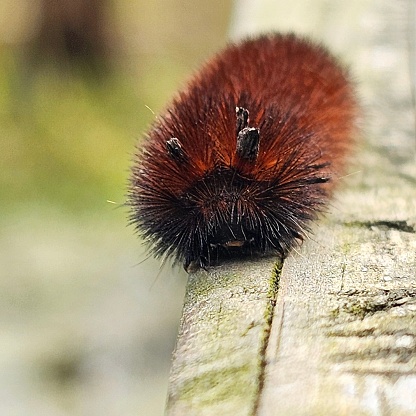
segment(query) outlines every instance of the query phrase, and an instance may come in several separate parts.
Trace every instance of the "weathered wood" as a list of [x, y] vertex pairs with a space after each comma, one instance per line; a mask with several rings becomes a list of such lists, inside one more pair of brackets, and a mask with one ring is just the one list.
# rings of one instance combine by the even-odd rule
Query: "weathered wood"
[[169, 415], [207, 415], [230, 414], [249, 415], [258, 397], [264, 365], [265, 350], [269, 336], [270, 328], [277, 291], [277, 284], [280, 271], [275, 258], [269, 258], [262, 261], [250, 261], [238, 263], [230, 263], [207, 272], [203, 271], [190, 275], [188, 283], [180, 331], [174, 356], [171, 374], [167, 409]]
[[[299, 14], [299, 21], [309, 18], [306, 31], [323, 40], [353, 62], [364, 110], [362, 139], [358, 144], [353, 167], [328, 216], [317, 225], [312, 239], [285, 261], [281, 275], [272, 272], [274, 265], [273, 259], [226, 265], [190, 276], [179, 337], [172, 366], [167, 413], [174, 415], [415, 415], [416, 411], [416, 167], [415, 116], [411, 92], [414, 84], [409, 75], [409, 45], [414, 45], [406, 26], [413, 2], [341, 1], [321, 2], [317, 12], [308, 16], [308, 8], [302, 14], [299, 0], [289, 2]], [[239, 10], [241, 22], [257, 14], [250, 7], [258, 2], [246, 2]], [[275, 2], [266, 15], [270, 15], [280, 2]], [[277, 18], [285, 29], [285, 15]], [[233, 34], [242, 35], [234, 29]]]
[[328, 219], [328, 224], [318, 229], [313, 242], [304, 245], [301, 256], [290, 258], [285, 262], [267, 355], [266, 376], [259, 409], [259, 415], [343, 415], [412, 415], [416, 413], [416, 196], [414, 109], [411, 105], [411, 82], [407, 68], [409, 58], [405, 27], [407, 20], [406, 3], [367, 5], [366, 14], [380, 31], [370, 30], [362, 39], [358, 48], [362, 57], [357, 66], [361, 69], [360, 78], [368, 125], [364, 128], [365, 144], [358, 146], [356, 170], [347, 189], [340, 193], [337, 208]]

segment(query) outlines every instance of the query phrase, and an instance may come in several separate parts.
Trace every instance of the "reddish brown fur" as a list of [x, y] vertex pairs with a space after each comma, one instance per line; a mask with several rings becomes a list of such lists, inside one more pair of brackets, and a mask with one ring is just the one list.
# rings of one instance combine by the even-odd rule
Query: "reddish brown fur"
[[[133, 220], [138, 222], [139, 229], [154, 242], [156, 255], [176, 253], [178, 258], [186, 258], [186, 263], [208, 253], [192, 253], [196, 248], [182, 247], [200, 225], [191, 224], [189, 233], [180, 238], [164, 235], [164, 230], [154, 231], [153, 222], [165, 221], [167, 230], [175, 221], [168, 218], [181, 212], [169, 205], [171, 200], [180, 201], [198, 184], [196, 202], [202, 217], [218, 226], [220, 213], [229, 209], [230, 202], [209, 189], [205, 194], [204, 178], [220, 169], [227, 169], [251, 181], [232, 207], [238, 210], [238, 218], [252, 215], [255, 221], [262, 211], [261, 191], [257, 192], [256, 184], [272, 183], [275, 188], [282, 186], [285, 191], [275, 191], [285, 213], [299, 208], [299, 223], [305, 224], [321, 210], [335, 181], [323, 182], [343, 172], [346, 154], [351, 145], [357, 109], [354, 93], [345, 70], [325, 49], [292, 35], [270, 35], [231, 45], [207, 63], [155, 124], [142, 151], [138, 156], [140, 163], [134, 167], [130, 202], [133, 207]], [[238, 105], [249, 110], [249, 126], [260, 129], [260, 150], [254, 163], [240, 158], [236, 152], [236, 122], [235, 109]], [[188, 158], [186, 163], [176, 163], [166, 150], [166, 141], [173, 137], [178, 138]], [[301, 238], [304, 229], [290, 231], [281, 238]], [[296, 198], [310, 200], [303, 213]], [[285, 251], [294, 243], [285, 242], [275, 248]], [[200, 234], [198, 241], [208, 236], [211, 225]], [[220, 199], [214, 207], [211, 201], [215, 195]], [[290, 228], [280, 218], [278, 224]], [[275, 227], [270, 238], [277, 238]], [[265, 242], [260, 251], [270, 248]], [[306, 187], [301, 193], [296, 187]]]

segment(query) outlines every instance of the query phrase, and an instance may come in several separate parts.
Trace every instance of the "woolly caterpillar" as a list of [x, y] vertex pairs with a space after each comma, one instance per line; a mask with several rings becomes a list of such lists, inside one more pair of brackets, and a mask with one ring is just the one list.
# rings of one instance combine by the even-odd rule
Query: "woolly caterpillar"
[[131, 210], [131, 221], [151, 247], [152, 253], [157, 257], [174, 256], [188, 271], [198, 267], [208, 267], [225, 255], [276, 252], [284, 256], [307, 236], [311, 221], [316, 219], [327, 203], [334, 184], [333, 178], [343, 171], [347, 152], [351, 146], [357, 108], [354, 92], [345, 69], [321, 46], [294, 35], [271, 34], [232, 44], [208, 61], [153, 125], [142, 148], [138, 149], [132, 171], [128, 200]]

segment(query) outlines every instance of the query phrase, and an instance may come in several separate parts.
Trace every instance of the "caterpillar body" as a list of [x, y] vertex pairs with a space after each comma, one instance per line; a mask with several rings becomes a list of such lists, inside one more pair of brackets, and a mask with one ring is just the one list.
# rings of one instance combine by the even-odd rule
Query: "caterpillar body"
[[324, 47], [292, 34], [269, 34], [232, 44], [208, 61], [156, 120], [148, 133], [144, 143], [138, 148], [132, 170], [128, 200], [131, 211], [131, 220], [157, 257], [174, 256], [188, 271], [196, 267], [208, 267], [229, 254], [249, 254], [275, 252], [284, 256], [308, 234], [311, 222], [323, 211], [330, 197], [336, 177], [343, 172], [355, 130], [357, 107], [354, 90], [347, 71]]

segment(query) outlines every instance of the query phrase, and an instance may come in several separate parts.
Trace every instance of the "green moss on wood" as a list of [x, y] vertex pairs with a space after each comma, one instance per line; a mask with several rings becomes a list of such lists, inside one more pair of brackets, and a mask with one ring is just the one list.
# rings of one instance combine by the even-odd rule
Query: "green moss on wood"
[[195, 411], [200, 407], [203, 408], [213, 403], [217, 404], [222, 401], [228, 401], [233, 398], [240, 398], [250, 396], [254, 396], [255, 392], [255, 379], [252, 378], [254, 367], [248, 363], [237, 367], [227, 367], [216, 370], [212, 370], [204, 372], [200, 375], [186, 381], [178, 392], [178, 397], [185, 402], [192, 403]]

